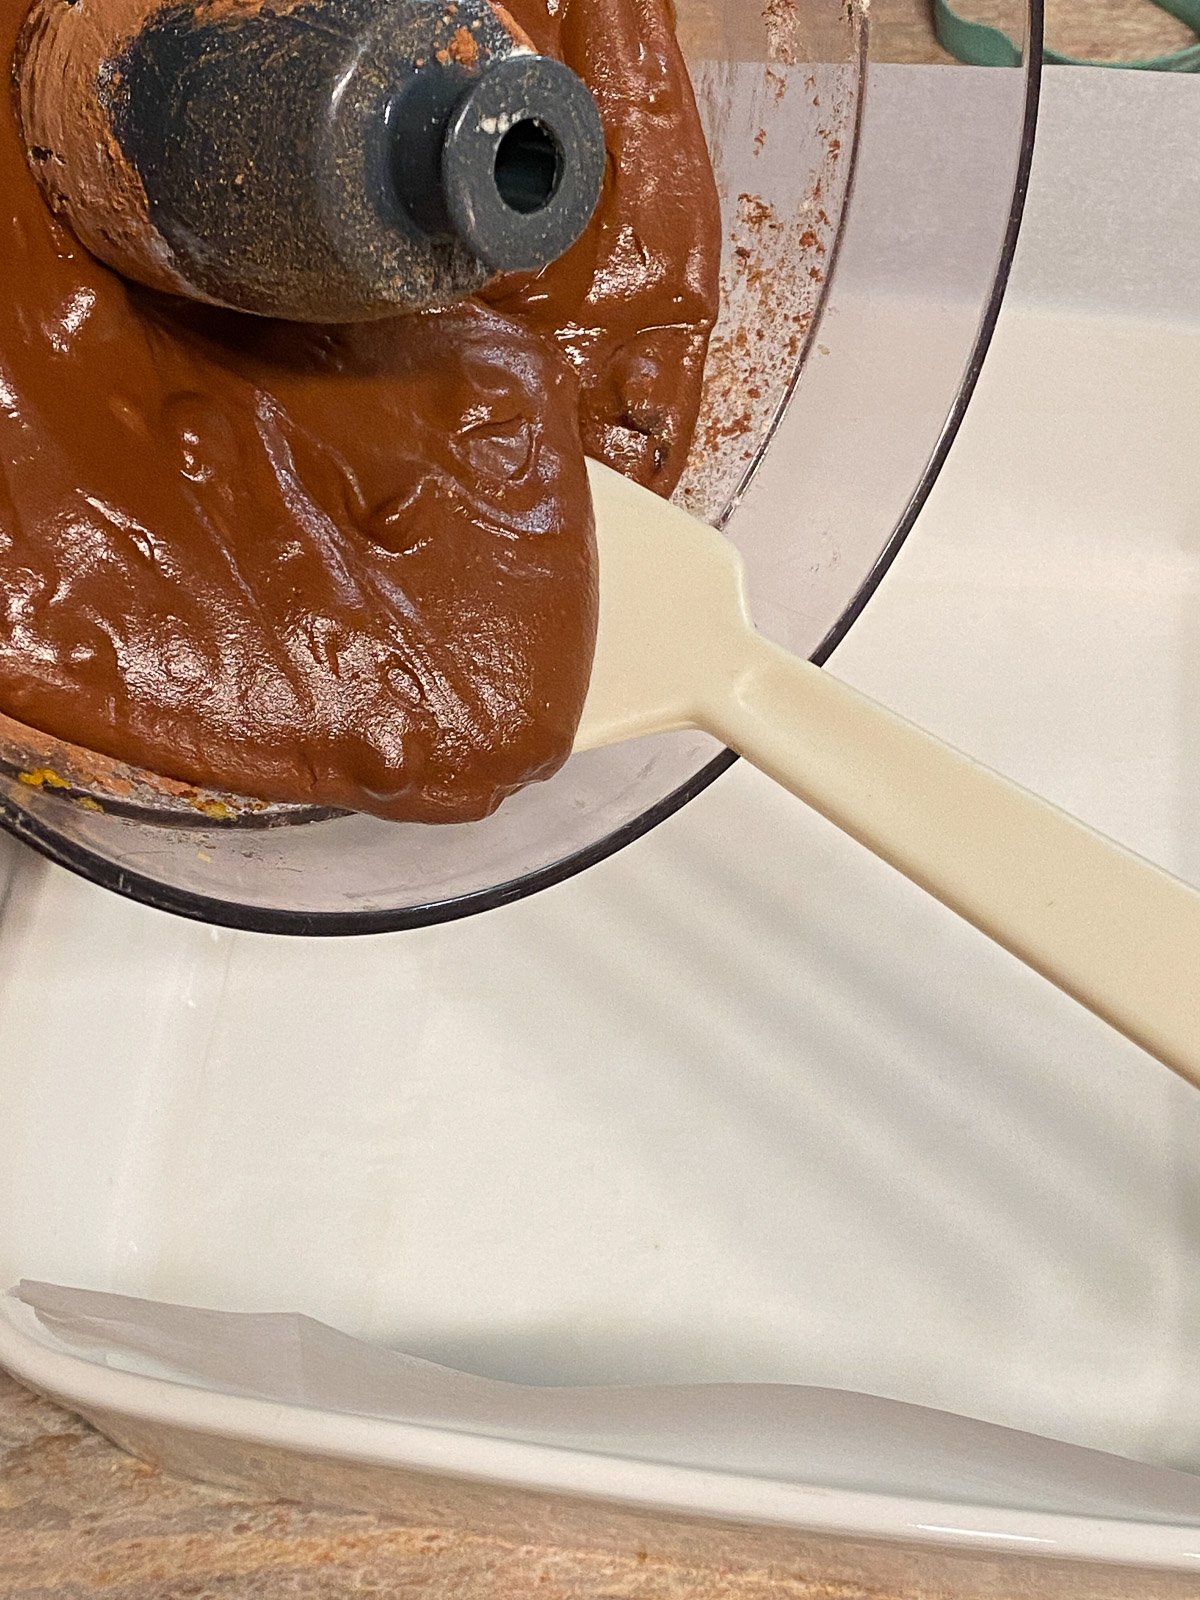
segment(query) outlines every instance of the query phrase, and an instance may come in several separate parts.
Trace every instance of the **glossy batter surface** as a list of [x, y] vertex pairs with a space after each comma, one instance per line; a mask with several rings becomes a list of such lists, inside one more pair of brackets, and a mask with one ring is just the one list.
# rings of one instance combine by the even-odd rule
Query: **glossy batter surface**
[[721, 223], [715, 184], [689, 79], [676, 43], [669, 0], [517, 0], [507, 6], [540, 50], [565, 60], [589, 84], [604, 122], [609, 160], [604, 196], [593, 224], [569, 253], [532, 280], [509, 280], [484, 292], [491, 303], [556, 338], [581, 376], [581, 428], [586, 452], [665, 495], [673, 490], [683, 472], [697, 419], [705, 357], [718, 306]]
[[[599, 216], [573, 253], [531, 283], [497, 285], [492, 306], [475, 303], [380, 324], [317, 331], [188, 308], [126, 285], [94, 261], [42, 204], [10, 104], [0, 126], [0, 710], [36, 729], [183, 781], [275, 800], [348, 806], [395, 818], [431, 821], [473, 819], [566, 759], [586, 689], [595, 629], [595, 564], [583, 447], [667, 493], [679, 475], [694, 422], [705, 343], [715, 313], [719, 228], [708, 160], [663, 0], [565, 0], [524, 0], [512, 8], [520, 24], [589, 79], [606, 122], [611, 170]], [[0, 46], [12, 56], [24, 0], [0, 0]]]

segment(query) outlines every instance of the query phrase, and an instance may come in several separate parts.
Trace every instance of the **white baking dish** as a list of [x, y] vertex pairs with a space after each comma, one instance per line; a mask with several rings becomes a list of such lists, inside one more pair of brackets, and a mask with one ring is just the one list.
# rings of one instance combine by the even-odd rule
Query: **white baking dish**
[[[581, 878], [523, 904], [463, 924], [363, 942], [280, 943], [183, 924], [115, 900], [2, 843], [0, 923], [0, 1282], [29, 1278], [236, 1311], [302, 1311], [361, 1339], [485, 1376], [533, 1385], [789, 1383], [806, 1394], [656, 1393], [524, 1428], [502, 1418], [472, 1432], [449, 1402], [409, 1401], [410, 1420], [311, 1404], [319, 1383], [272, 1369], [254, 1383], [171, 1382], [159, 1365], [113, 1354], [12, 1298], [0, 1300], [0, 1364], [90, 1414], [118, 1440], [183, 1471], [361, 1506], [440, 1508], [537, 1524], [521, 1492], [567, 1492], [672, 1514], [1172, 1568], [1200, 1573], [1200, 1147], [1200, 1098], [742, 767], [657, 832]], [[1017, 289], [965, 433], [904, 557], [835, 660], [835, 670], [1173, 869], [1200, 880], [1200, 321], [1186, 321], [1200, 258], [1200, 178], [1183, 136], [1200, 117], [1200, 83], [1067, 73], [1051, 79], [1036, 202]], [[806, 490], [773, 477], [773, 514], [802, 515]], [[930, 1418], [921, 1405], [1004, 1427]], [[1126, 226], [1135, 171], [1140, 227]]]

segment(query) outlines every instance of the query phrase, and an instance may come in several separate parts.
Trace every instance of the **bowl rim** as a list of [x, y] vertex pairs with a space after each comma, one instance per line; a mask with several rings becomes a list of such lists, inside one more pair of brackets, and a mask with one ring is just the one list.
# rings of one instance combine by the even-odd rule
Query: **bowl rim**
[[[500, 884], [439, 901], [400, 908], [338, 912], [266, 908], [183, 890], [125, 868], [66, 838], [0, 792], [0, 825], [50, 861], [124, 898], [188, 919], [240, 931], [307, 937], [339, 937], [403, 931], [447, 923], [506, 906], [565, 881], [613, 855], [659, 826], [711, 785], [740, 758], [728, 748], [712, 758], [689, 779], [639, 815], [603, 837], [561, 859]], [[1025, 88], [1013, 191], [995, 273], [960, 384], [927, 463], [889, 537], [844, 611], [809, 659], [823, 667], [857, 620], [897, 556], [933, 488], [966, 415], [996, 327], [1008, 285], [1028, 193], [1036, 131], [1043, 60], [1044, 0], [1026, 0], [1027, 26], [1022, 65]], [[801, 360], [761, 448], [732, 496], [719, 524], [723, 527], [735, 509], [795, 387], [803, 367]], [[848, 206], [842, 213], [831, 253], [831, 264], [806, 343], [811, 348], [827, 307]], [[869, 29], [858, 5], [858, 63], [865, 86]], [[861, 121], [865, 92], [856, 110], [856, 123]]]

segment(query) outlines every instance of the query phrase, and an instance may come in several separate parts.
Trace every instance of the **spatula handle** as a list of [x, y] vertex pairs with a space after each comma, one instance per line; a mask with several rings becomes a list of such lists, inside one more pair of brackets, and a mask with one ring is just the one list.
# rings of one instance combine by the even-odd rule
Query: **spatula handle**
[[1200, 892], [817, 669], [755, 635], [748, 635], [743, 671], [704, 708], [703, 725], [821, 814], [1160, 1061], [1200, 1087]]

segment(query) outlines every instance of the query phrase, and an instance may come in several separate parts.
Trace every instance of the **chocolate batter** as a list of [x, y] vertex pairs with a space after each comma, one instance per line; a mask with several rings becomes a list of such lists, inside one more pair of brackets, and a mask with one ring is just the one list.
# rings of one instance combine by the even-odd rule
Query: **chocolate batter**
[[717, 312], [721, 227], [715, 184], [687, 73], [674, 36], [672, 0], [517, 0], [508, 7], [542, 52], [560, 57], [584, 78], [595, 97], [605, 126], [610, 165], [605, 193], [593, 224], [572, 251], [531, 281], [509, 281], [484, 291], [489, 302], [556, 338], [580, 374], [583, 393], [581, 428], [586, 452], [666, 496], [681, 477], [696, 424], [708, 338]]
[[[176, 779], [275, 800], [346, 806], [400, 819], [449, 822], [483, 816], [518, 786], [553, 772], [567, 756], [587, 685], [595, 623], [595, 566], [583, 447], [665, 493], [678, 480], [695, 420], [704, 350], [716, 308], [719, 227], [711, 170], [663, 0], [522, 0], [509, 8], [539, 46], [566, 59], [594, 88], [606, 126], [611, 170], [596, 222], [572, 253], [531, 282], [493, 286], [490, 302], [340, 329], [303, 329], [187, 307], [126, 284], [90, 257], [42, 204], [10, 106], [0, 117], [0, 258], [6, 265], [0, 308], [0, 710], [32, 727]], [[0, 0], [0, 46], [12, 56], [25, 0]]]

